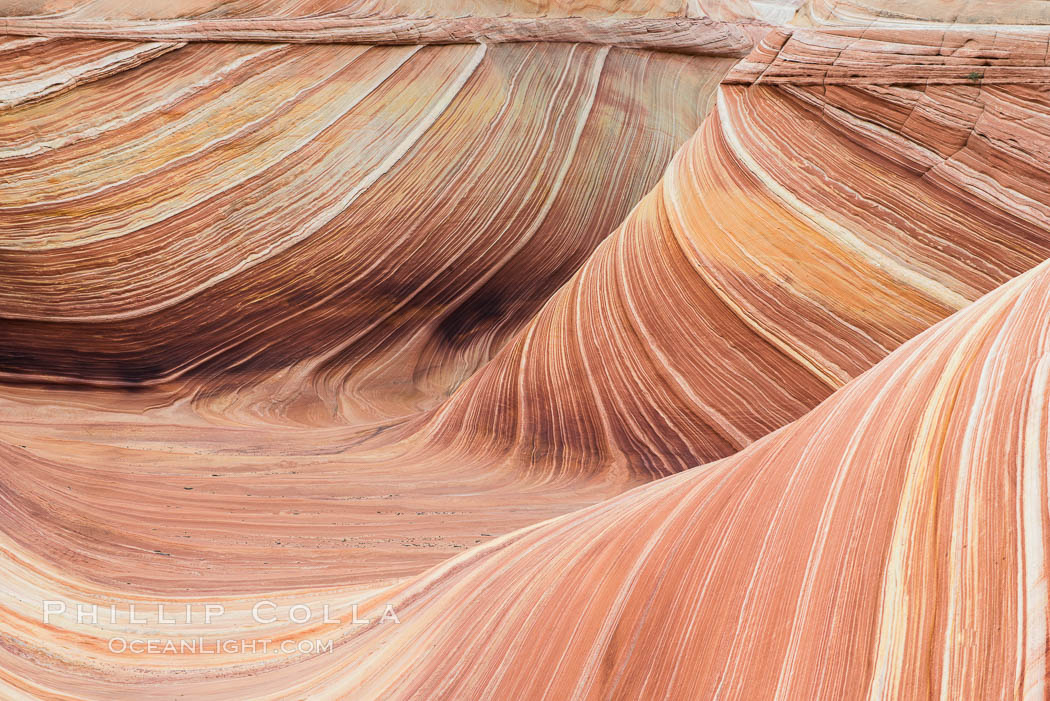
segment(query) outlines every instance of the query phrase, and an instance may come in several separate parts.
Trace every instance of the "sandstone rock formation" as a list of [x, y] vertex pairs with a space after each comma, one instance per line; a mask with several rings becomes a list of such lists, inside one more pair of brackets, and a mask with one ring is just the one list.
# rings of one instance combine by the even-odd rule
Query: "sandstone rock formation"
[[873, 22], [896, 25], [919, 24], [1043, 25], [1050, 24], [1050, 3], [1041, 0], [849, 0], [803, 0], [797, 21], [801, 23], [863, 25]]
[[[527, 442], [540, 435], [551, 456], [539, 456], [553, 473], [575, 469], [584, 455], [627, 455], [630, 468], [648, 476], [665, 474], [729, 454], [798, 416], [918, 332], [1045, 258], [1050, 250], [1050, 196], [1041, 165], [1049, 158], [1050, 119], [1046, 116], [1046, 41], [1018, 44], [992, 66], [980, 64], [996, 85], [967, 79], [983, 49], [970, 36], [948, 37], [968, 47], [955, 59], [931, 57], [924, 33], [892, 47], [896, 65], [909, 48], [927, 59], [915, 67], [895, 65], [899, 78], [885, 66], [887, 43], [830, 32], [774, 32], [721, 86], [718, 109], [674, 159], [658, 186], [516, 339], [467, 383], [435, 417], [441, 425], [460, 426], [481, 414], [491, 396], [505, 397], [498, 423], [471, 424], [472, 438], [491, 432], [497, 441], [525, 453]], [[923, 83], [911, 82], [923, 70]]]
[[[1036, 6], [970, 2], [901, 13], [889, 3], [453, 3], [239, 2], [121, 3], [55, 0], [6, 6], [0, 45], [0, 648], [0, 697], [61, 698], [707, 698], [981, 697], [1041, 692], [1045, 674], [1045, 586], [1041, 583], [1047, 447], [1045, 411], [1050, 235], [1050, 45]], [[160, 623], [135, 623], [124, 606], [102, 622], [39, 616], [45, 600], [108, 606], [123, 602], [225, 607], [221, 624], [162, 627], [168, 638], [251, 641], [322, 637], [337, 644], [330, 653], [115, 653], [112, 636], [153, 637]], [[256, 600], [330, 606], [335, 622], [257, 624], [249, 613]], [[392, 601], [402, 623], [378, 622]]]
[[265, 677], [287, 696], [394, 698], [882, 698], [1031, 696], [1045, 689], [1047, 642], [1047, 475], [1050, 459], [1046, 398], [1050, 387], [1050, 261], [993, 291], [978, 302], [913, 339], [804, 417], [731, 457], [650, 484], [603, 503], [515, 533], [458, 558], [401, 588], [395, 601], [406, 623], [361, 632], [304, 678], [288, 668], [233, 684], [257, 684]]
[[1050, 388], [1050, 261], [1015, 279], [904, 345], [803, 418], [728, 458], [661, 480], [590, 508], [505, 537], [428, 574], [403, 589], [405, 624], [356, 637], [318, 686], [292, 687], [296, 693], [445, 698], [879, 698], [1035, 696], [1045, 691], [1047, 664], [1047, 476], [1050, 460], [1046, 399]]
[[[195, 576], [203, 589], [376, 581], [417, 572], [484, 537], [577, 507], [619, 488], [607, 483], [563, 492], [547, 486], [540, 501], [522, 500], [522, 486], [496, 468], [509, 458], [493, 448], [474, 455], [415, 432], [412, 428], [524, 324], [653, 184], [677, 145], [697, 126], [728, 61], [565, 44], [425, 47], [283, 46], [236, 44], [188, 44], [127, 71], [107, 57], [126, 47], [98, 47], [112, 74], [63, 93], [11, 78], [24, 104], [0, 115], [6, 140], [0, 196], [4, 200], [0, 353], [10, 443], [34, 446], [8, 474], [29, 514], [18, 526], [58, 563], [69, 555], [71, 528], [89, 577], [165, 591], [164, 582]], [[143, 513], [122, 508], [127, 494], [144, 496], [172, 470], [201, 484], [168, 483]], [[67, 50], [79, 62], [84, 41], [53, 40], [33, 46], [41, 60]], [[301, 558], [255, 558], [277, 541], [319, 564], [323, 572], [304, 570]], [[111, 516], [84, 510], [94, 489], [114, 487]], [[83, 471], [58, 497], [50, 493], [51, 469]], [[243, 510], [228, 536], [214, 540], [211, 528], [232, 510]], [[59, 440], [53, 462], [36, 460]], [[157, 509], [170, 510], [176, 518], [158, 521]], [[300, 539], [286, 532], [311, 524]]]
[[180, 0], [145, 0], [134, 4], [113, 0], [19, 0], [4, 6], [0, 16], [40, 19], [61, 17], [70, 19], [113, 21], [211, 17], [248, 18], [272, 17], [295, 18], [334, 16], [352, 17], [387, 16], [446, 17], [582, 17], [600, 19], [637, 17], [658, 18], [712, 18], [718, 20], [747, 20], [762, 16], [763, 6], [797, 3], [802, 0], [775, 0], [763, 2], [748, 0], [600, 0], [395, 0], [388, 3], [371, 0]]

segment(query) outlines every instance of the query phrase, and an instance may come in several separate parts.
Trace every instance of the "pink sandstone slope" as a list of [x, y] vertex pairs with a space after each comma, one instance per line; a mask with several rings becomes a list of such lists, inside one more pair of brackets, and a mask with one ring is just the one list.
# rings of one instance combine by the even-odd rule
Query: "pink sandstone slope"
[[798, 421], [733, 456], [636, 489], [615, 499], [502, 539], [420, 578], [402, 592], [408, 624], [348, 641], [346, 652], [316, 687], [319, 696], [344, 692], [391, 698], [921, 698], [989, 698], [1042, 695], [1046, 689], [1048, 474], [1050, 458], [1046, 400], [1050, 385], [1050, 264], [1042, 264], [909, 342]]
[[[21, 689], [48, 688], [86, 698], [162, 698], [177, 677], [180, 693], [197, 698], [762, 698], [987, 698], [1041, 693], [1046, 675], [1047, 470], [1050, 465], [1046, 404], [1050, 381], [1050, 262], [1009, 282], [913, 339], [797, 421], [730, 457], [646, 485], [600, 504], [505, 536], [362, 603], [374, 623], [354, 629], [346, 616], [327, 630], [338, 641], [332, 653], [293, 663], [183, 673], [179, 668], [124, 668], [92, 673], [91, 667], [110, 663], [102, 651], [76, 672], [31, 667], [4, 651], [8, 684]], [[395, 626], [376, 623], [377, 608], [392, 601], [403, 623]], [[55, 650], [74, 645], [71, 631], [51, 640]], [[29, 624], [35, 635], [58, 635]]]
[[[1031, 14], [986, 2], [1009, 27], [921, 8], [902, 20], [886, 4], [763, 2], [388, 5], [304, 2], [112, 3], [58, 0], [5, 5], [0, 54], [0, 698], [707, 698], [972, 698], [1042, 694], [1046, 628], [1041, 546], [1046, 498], [1045, 335], [1050, 237], [1050, 44]], [[124, 607], [111, 622], [83, 623], [72, 613], [41, 621], [44, 600], [226, 607], [213, 627], [133, 622]], [[112, 637], [151, 637], [159, 630], [174, 641], [332, 640], [335, 652], [116, 654]], [[336, 623], [257, 625], [249, 613], [256, 600], [332, 606]], [[373, 619], [393, 601], [402, 623], [354, 624], [355, 602]]]

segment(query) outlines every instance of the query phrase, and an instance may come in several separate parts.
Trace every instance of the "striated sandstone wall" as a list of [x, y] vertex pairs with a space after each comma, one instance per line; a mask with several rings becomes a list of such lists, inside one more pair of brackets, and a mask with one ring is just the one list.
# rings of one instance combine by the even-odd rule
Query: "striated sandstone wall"
[[[969, 19], [921, 9], [924, 27], [881, 10], [802, 7], [822, 28], [717, 23], [700, 17], [787, 22], [796, 3], [531, 7], [496, 20], [476, 7], [430, 8], [416, 17], [324, 17], [330, 4], [208, 2], [170, 5], [50, 2], [8, 5], [0, 51], [0, 639], [0, 696], [15, 698], [707, 698], [991, 697], [1042, 693], [1045, 677], [1046, 384], [1050, 129], [1046, 32], [1022, 27], [930, 26]], [[212, 629], [171, 628], [170, 637], [247, 640], [323, 636], [339, 643], [333, 655], [117, 655], [106, 644], [112, 635], [153, 636], [150, 625], [40, 621], [42, 601], [222, 603], [231, 614]], [[332, 605], [336, 624], [254, 626], [247, 612], [256, 599]], [[354, 625], [351, 603], [364, 602], [370, 616], [393, 600], [405, 623], [396, 627]], [[753, 36], [763, 41], [730, 72]], [[1002, 23], [1023, 24], [1000, 4]]]

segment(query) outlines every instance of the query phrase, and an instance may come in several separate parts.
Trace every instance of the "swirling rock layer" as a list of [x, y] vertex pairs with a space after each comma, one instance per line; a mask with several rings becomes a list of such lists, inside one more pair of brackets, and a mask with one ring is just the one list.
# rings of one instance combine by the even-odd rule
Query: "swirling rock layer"
[[[653, 184], [675, 148], [698, 124], [729, 61], [563, 44], [429, 47], [285, 46], [234, 43], [189, 45], [168, 51], [130, 71], [114, 60], [110, 73], [65, 92], [39, 93], [17, 73], [9, 79], [26, 103], [4, 113], [0, 235], [3, 399], [4, 435], [14, 451], [5, 458], [13, 505], [4, 526], [21, 543], [57, 565], [75, 556], [84, 576], [101, 583], [168, 593], [167, 582], [182, 581], [198, 592], [383, 581], [414, 572], [495, 534], [607, 496], [620, 479], [569, 490], [521, 484], [502, 451], [472, 454], [412, 432], [422, 410], [441, 401], [521, 327]], [[50, 39], [31, 48], [60, 66], [64, 50], [77, 62], [89, 48], [107, 56], [126, 47]], [[277, 545], [298, 551], [286, 560], [264, 554]]]
[[[470, 426], [470, 435], [531, 456], [527, 464], [560, 474], [579, 469], [594, 456], [626, 456], [631, 469], [645, 476], [664, 474], [726, 455], [798, 416], [921, 330], [1044, 259], [1050, 251], [1050, 204], [1040, 164], [1047, 162], [1050, 121], [1046, 115], [1046, 66], [1032, 66], [1031, 82], [994, 85], [953, 80], [912, 83], [912, 71], [904, 67], [896, 85], [886, 66], [866, 67], [879, 80], [823, 83], [811, 77], [839, 55], [840, 35], [804, 33], [776, 52], [765, 46], [731, 74], [720, 91], [719, 108], [675, 158], [660, 184], [512, 343], [467, 383], [436, 415], [437, 428]], [[494, 417], [484, 407], [494, 395], [509, 409]], [[812, 49], [808, 60], [783, 58], [788, 50]], [[766, 79], [782, 61], [793, 68], [786, 75]], [[782, 34], [769, 37], [775, 47], [790, 37]], [[880, 44], [858, 41], [873, 52]], [[547, 451], [537, 457], [533, 442]]]
[[[206, 42], [211, 3], [193, 4], [178, 32], [129, 36], [126, 23], [107, 40], [12, 36], [0, 44], [0, 225], [0, 689], [0, 695], [59, 698], [535, 697], [917, 697], [930, 690], [949, 698], [1040, 691], [1045, 675], [1045, 543], [1047, 268], [1050, 234], [1047, 38], [1026, 29], [854, 28], [776, 30], [716, 88], [734, 60], [612, 48], [608, 35], [575, 43], [523, 43], [385, 46], [277, 43], [280, 21], [315, 22], [323, 6], [228, 7], [269, 41]], [[173, 628], [171, 635], [248, 640], [318, 634], [339, 642], [333, 655], [116, 655], [106, 638], [151, 632], [128, 617], [93, 626], [68, 615], [41, 622], [43, 600], [81, 602], [221, 602], [231, 614], [216, 628]], [[337, 621], [299, 630], [286, 621], [260, 630], [247, 614], [255, 598], [330, 604]], [[66, 14], [13, 20], [17, 32], [107, 21], [105, 4], [64, 3], [13, 14]], [[394, 600], [404, 623], [395, 627], [354, 625], [353, 601], [373, 613]], [[668, 7], [653, 13], [694, 27], [699, 10]], [[757, 16], [787, 15], [794, 3], [769, 3]], [[536, 38], [565, 39], [543, 17]], [[645, 481], [682, 473], [592, 506]], [[164, 19], [147, 4], [135, 19]]]
[[601, 504], [502, 539], [423, 577], [402, 593], [411, 624], [355, 639], [326, 672], [324, 686], [291, 686], [294, 693], [443, 698], [667, 698], [918, 698], [926, 695], [953, 698], [1041, 695], [1045, 691], [1047, 642], [1047, 476], [1050, 460], [1046, 399], [1050, 386], [1050, 265], [1043, 264], [906, 344], [802, 419], [729, 458], [653, 483]]
[[[114, 59], [112, 75], [44, 103], [0, 115], [5, 125], [0, 243], [5, 280], [0, 312], [8, 322], [2, 343], [5, 374], [109, 385], [154, 384], [208, 371], [261, 372], [309, 357], [315, 365], [337, 364], [354, 343], [397, 345], [389, 336], [434, 338], [434, 348], [416, 342], [425, 357], [384, 391], [411, 384], [413, 373], [440, 373], [444, 355], [463, 345], [462, 331], [480, 324], [496, 339], [528, 318], [652, 184], [674, 147], [694, 129], [726, 62], [563, 45], [425, 48], [301, 47], [223, 44], [184, 47], [128, 72]], [[38, 84], [12, 75], [10, 90], [27, 102], [48, 96]], [[520, 262], [540, 259], [539, 250], [550, 255], [545, 267], [513, 278]], [[55, 40], [32, 47], [40, 56], [63, 52], [70, 42]], [[295, 348], [272, 348], [273, 337], [296, 334]], [[408, 85], [418, 86], [410, 102], [391, 99]], [[169, 91], [161, 100], [151, 85], [165, 80]], [[121, 54], [126, 46], [101, 45], [96, 51]], [[651, 165], [628, 172], [625, 164], [638, 160]]]

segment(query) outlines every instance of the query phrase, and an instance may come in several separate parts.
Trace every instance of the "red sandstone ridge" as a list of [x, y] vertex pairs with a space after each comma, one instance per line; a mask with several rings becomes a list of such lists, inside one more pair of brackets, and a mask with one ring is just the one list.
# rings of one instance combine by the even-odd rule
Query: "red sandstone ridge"
[[[1046, 672], [1047, 471], [1050, 466], [1046, 403], [1050, 382], [1050, 263], [1044, 263], [913, 339], [798, 421], [760, 440], [737, 455], [646, 485], [609, 501], [516, 533], [449, 562], [401, 588], [395, 601], [409, 623], [353, 635], [331, 658], [308, 665], [310, 679], [295, 669], [275, 670], [267, 680], [288, 696], [394, 698], [882, 698], [993, 698], [1006, 691], [1028, 695], [1043, 688]], [[260, 682], [256, 678], [231, 682], [231, 689]]]
[[1044, 263], [907, 343], [798, 421], [733, 456], [648, 485], [594, 507], [506, 537], [422, 577], [402, 591], [408, 625], [355, 638], [328, 669], [321, 694], [442, 698], [712, 698], [917, 698], [928, 693], [953, 699], [1041, 693], [1046, 680], [1047, 473], [1050, 463], [1046, 399], [1050, 384], [1050, 264]]
[[740, 57], [750, 50], [752, 43], [747, 32], [733, 23], [718, 22], [705, 18], [628, 19], [548, 18], [414, 17], [396, 17], [334, 18], [149, 20], [120, 22], [53, 19], [0, 20], [0, 34], [49, 37], [178, 42], [187, 41], [231, 41], [252, 42], [396, 45], [459, 44], [465, 43], [488, 44], [531, 42], [575, 42], [675, 52], [694, 55]]
[[155, 20], [189, 18], [293, 18], [403, 16], [426, 17], [527, 17], [615, 19], [620, 18], [710, 18], [723, 21], [762, 19], [799, 4], [802, 0], [499, 0], [393, 0], [381, 3], [370, 0], [145, 0], [135, 3], [127, 3], [120, 0], [19, 0], [0, 7], [0, 16], [32, 19], [59, 18], [116, 22], [127, 20]]
[[[1016, 57], [1030, 72], [990, 86], [957, 77], [975, 64], [967, 58], [945, 78], [936, 59], [896, 73], [866, 63], [870, 55], [884, 57], [888, 44], [796, 30], [795, 35], [776, 32], [722, 83], [717, 110], [671, 162], [662, 181], [523, 331], [434, 414], [433, 430], [470, 425], [470, 441], [500, 444], [528, 456], [534, 435], [546, 436], [546, 453], [526, 460], [530, 472], [565, 474], [597, 454], [612, 462], [624, 455], [629, 469], [649, 478], [728, 455], [803, 413], [919, 331], [1044, 259], [1050, 249], [1050, 199], [1039, 164], [1050, 158], [1045, 65], [1034, 65], [1046, 43]], [[862, 46], [860, 78], [836, 82], [830, 57], [847, 64], [842, 44]], [[495, 416], [486, 409], [490, 397], [499, 396], [501, 409]], [[936, 77], [917, 83], [914, 76], [921, 69]]]
[[781, 17], [745, 0], [692, 1], [672, 0], [662, 3], [620, 2], [595, 3], [557, 0], [549, 3], [518, 2], [502, 3], [471, 2], [438, 4], [353, 2], [325, 0], [305, 3], [276, 0], [266, 3], [218, 0], [148, 3], [137, 5], [61, 0], [0, 10], [0, 34], [117, 40], [164, 41], [242, 41], [296, 43], [347, 43], [387, 45], [530, 42], [579, 42], [701, 55], [742, 57], [751, 49], [754, 39], [764, 33], [764, 19]]
[[[0, 223], [0, 698], [860, 698], [980, 698], [1043, 693], [1046, 595], [1042, 586], [1047, 438], [1043, 401], [1050, 229], [1050, 52], [1033, 10], [988, 1], [900, 12], [890, 3], [730, 2], [374, 3], [188, 0], [175, 3], [35, 0], [2, 7], [0, 16]], [[215, 653], [113, 650], [112, 639], [154, 637], [236, 643]], [[226, 611], [215, 624], [132, 620], [129, 603]], [[261, 652], [260, 640], [329, 640], [333, 651]], [[297, 625], [285, 615], [292, 605], [329, 606], [331, 618]], [[78, 620], [74, 604], [119, 608], [99, 621]], [[283, 615], [263, 625], [251, 613], [257, 600], [273, 602]], [[44, 621], [46, 601], [73, 602], [70, 610]], [[391, 603], [401, 623], [378, 622]]]

